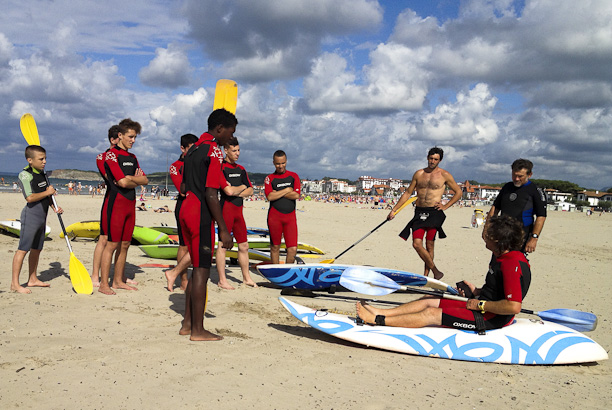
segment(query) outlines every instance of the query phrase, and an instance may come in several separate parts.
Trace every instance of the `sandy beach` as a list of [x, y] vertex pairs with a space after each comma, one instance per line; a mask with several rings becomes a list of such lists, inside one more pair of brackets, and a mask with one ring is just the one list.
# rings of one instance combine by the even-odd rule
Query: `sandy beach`
[[[266, 279], [253, 272], [253, 279], [262, 286], [256, 289], [239, 285], [241, 277], [238, 266], [228, 266], [228, 278], [238, 289], [228, 292], [217, 287], [218, 272], [212, 270], [205, 327], [224, 336], [221, 342], [193, 342], [178, 334], [184, 308], [184, 293], [178, 289], [171, 293], [165, 289], [166, 282], [162, 268], [141, 268], [137, 265], [160, 261], [148, 258], [136, 247], [130, 247], [126, 274], [139, 282], [138, 291], [118, 291], [116, 296], [74, 294], [68, 275], [68, 253], [57, 217], [50, 212], [47, 223], [53, 229], [40, 258], [39, 275], [51, 288], [33, 288], [30, 295], [10, 293], [10, 266], [19, 239], [0, 233], [0, 253], [5, 260], [4, 274], [0, 275], [0, 408], [75, 409], [207, 408], [212, 409], [367, 409], [430, 408], [479, 409], [491, 408], [552, 409], [604, 409], [612, 403], [612, 363], [608, 361], [583, 365], [555, 366], [520, 366], [474, 363], [413, 356], [371, 349], [327, 336], [298, 322], [278, 303], [279, 289], [269, 286]], [[530, 309], [571, 308], [598, 314], [599, 327], [588, 335], [608, 350], [612, 344], [612, 314], [607, 293], [612, 287], [612, 216], [550, 211], [537, 250], [530, 258], [534, 280], [523, 306]], [[307, 258], [306, 263], [334, 257], [385, 219], [388, 211], [357, 205], [298, 202], [299, 240], [316, 246], [327, 252], [319, 258]], [[436, 263], [445, 274], [444, 281], [451, 284], [463, 279], [482, 285], [490, 253], [485, 249], [480, 230], [469, 227], [473, 208], [454, 207], [448, 210], [445, 228], [448, 238], [436, 241]], [[380, 266], [422, 273], [422, 263], [410, 245], [397, 236], [413, 214], [409, 208], [340, 258], [341, 263]], [[102, 197], [60, 195], [58, 199], [66, 224], [98, 218]], [[0, 220], [18, 218], [25, 201], [20, 193], [1, 193], [0, 198]], [[245, 216], [248, 226], [266, 227], [267, 202], [245, 202]], [[173, 213], [137, 212], [137, 225], [175, 224]], [[90, 240], [72, 241], [74, 252], [91, 273], [94, 242]], [[295, 298], [304, 305], [354, 312], [354, 305], [345, 302]], [[155, 207], [166, 205], [175, 208], [172, 200], [148, 201]], [[387, 299], [407, 301], [415, 296], [392, 294]], [[25, 265], [20, 277], [23, 284], [28, 279]]]

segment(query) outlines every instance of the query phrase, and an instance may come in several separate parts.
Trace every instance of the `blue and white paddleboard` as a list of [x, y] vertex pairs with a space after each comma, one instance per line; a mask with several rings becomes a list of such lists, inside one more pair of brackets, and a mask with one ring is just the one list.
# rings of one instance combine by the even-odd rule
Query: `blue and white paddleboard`
[[355, 319], [347, 316], [309, 308], [280, 297], [280, 302], [295, 318], [316, 329], [335, 337], [366, 346], [408, 354], [467, 361], [513, 364], [542, 365], [551, 365], [596, 362], [608, 359], [608, 354], [601, 346], [583, 334], [561, 325], [536, 319], [518, 318], [510, 325], [500, 329], [487, 331], [486, 335], [479, 335], [473, 331], [467, 331], [438, 327], [419, 328], [415, 329], [381, 326], [357, 325]]
[[304, 264], [302, 265], [272, 264], [257, 266], [259, 273], [276, 285], [283, 287], [292, 287], [298, 289], [318, 290], [330, 288], [333, 285], [339, 285], [339, 280], [342, 273], [345, 269], [354, 268], [366, 268], [382, 274], [392, 279], [400, 285], [417, 286], [424, 286], [452, 293], [457, 294], [456, 290], [444, 282], [418, 274], [392, 269], [351, 265], [329, 264]]

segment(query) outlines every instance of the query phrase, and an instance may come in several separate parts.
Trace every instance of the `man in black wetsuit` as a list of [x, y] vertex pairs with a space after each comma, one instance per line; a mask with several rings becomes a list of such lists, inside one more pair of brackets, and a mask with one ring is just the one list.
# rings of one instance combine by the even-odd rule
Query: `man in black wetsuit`
[[[525, 159], [516, 159], [512, 165], [512, 181], [504, 185], [494, 202], [492, 207], [487, 216], [487, 224], [491, 217], [501, 213], [503, 215], [508, 215], [522, 222], [525, 235], [524, 242], [522, 250], [527, 253], [534, 252], [547, 215], [546, 208], [547, 199], [544, 191], [529, 180], [532, 175], [533, 162]], [[486, 231], [486, 223], [483, 232], [483, 236]]]

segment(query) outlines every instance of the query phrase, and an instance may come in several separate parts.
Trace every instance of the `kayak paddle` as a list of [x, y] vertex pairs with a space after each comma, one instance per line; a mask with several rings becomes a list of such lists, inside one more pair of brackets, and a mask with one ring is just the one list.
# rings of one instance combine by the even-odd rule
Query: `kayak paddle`
[[215, 90], [213, 110], [220, 109], [222, 108], [235, 114], [236, 110], [237, 102], [237, 97], [238, 91], [236, 82], [232, 80], [225, 79], [221, 79], [217, 81]]
[[[384, 295], [392, 293], [398, 290], [409, 292], [435, 296], [442, 298], [463, 301], [467, 302], [468, 298], [450, 294], [445, 292], [427, 290], [418, 288], [414, 288], [400, 285], [391, 279], [370, 269], [360, 268], [349, 268], [343, 272], [339, 281], [342, 286], [355, 292], [370, 295]], [[554, 309], [543, 311], [536, 311], [525, 309], [521, 309], [522, 313], [535, 315], [540, 317], [541, 319], [560, 324], [581, 332], [593, 331], [597, 325], [597, 316], [591, 313], [568, 309]]]
[[[382, 226], [390, 220], [386, 219], [385, 220], [368, 233], [353, 244], [348, 248], [332, 259], [327, 259], [320, 262], [320, 263], [325, 264], [331, 264], [342, 255], [347, 252], [359, 243], [377, 230]], [[397, 215], [402, 209], [416, 200], [418, 196], [415, 196], [408, 199], [393, 215]]]
[[[74, 290], [79, 294], [91, 294], [93, 291], [93, 285], [89, 274], [83, 264], [76, 257], [73, 252], [61, 215], [57, 214], [70, 253], [69, 268], [69, 274]], [[20, 127], [23, 135], [26, 141], [29, 145], [40, 145], [40, 140], [35, 120], [31, 114], [24, 114], [21, 118], [20, 123]], [[54, 194], [50, 197], [56, 210], [58, 208]], [[49, 181], [45, 172], [46, 185], [50, 185]]]

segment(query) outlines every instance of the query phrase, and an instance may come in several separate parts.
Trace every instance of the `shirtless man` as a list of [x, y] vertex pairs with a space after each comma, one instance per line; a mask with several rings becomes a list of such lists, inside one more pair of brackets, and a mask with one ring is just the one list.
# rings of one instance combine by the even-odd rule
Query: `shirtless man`
[[[427, 158], [428, 166], [415, 172], [410, 185], [388, 215], [387, 219], [392, 221], [396, 212], [410, 197], [416, 188], [417, 198], [414, 217], [399, 235], [406, 241], [412, 228], [413, 247], [424, 262], [424, 275], [428, 276], [431, 269], [435, 279], [440, 279], [445, 275], [434, 264], [434, 254], [435, 236], [438, 231], [440, 238], [446, 238], [442, 225], [446, 217], [443, 212], [460, 199], [462, 195], [461, 189], [448, 171], [438, 167], [443, 157], [443, 149], [434, 147], [429, 150]], [[444, 206], [441, 201], [446, 186], [454, 192], [454, 196]], [[427, 244], [423, 246], [424, 236]]]

